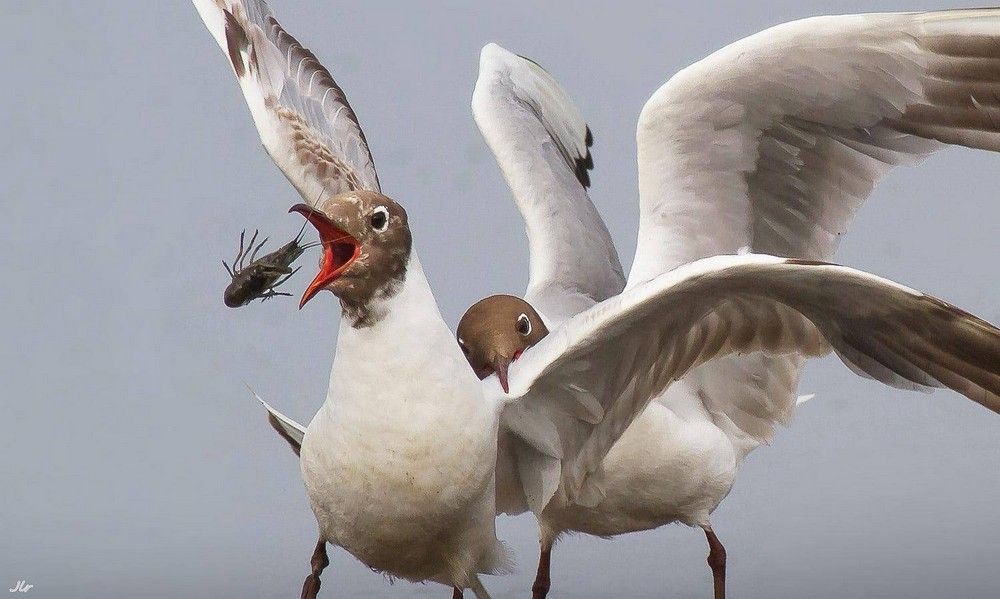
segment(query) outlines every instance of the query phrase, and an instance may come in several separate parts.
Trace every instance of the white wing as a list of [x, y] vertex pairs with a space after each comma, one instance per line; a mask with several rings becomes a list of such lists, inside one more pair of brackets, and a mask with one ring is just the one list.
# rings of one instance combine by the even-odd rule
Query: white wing
[[948, 143], [1000, 151], [1000, 8], [915, 14], [891, 14], [819, 17], [780, 25], [732, 44], [675, 75], [650, 98], [642, 112], [637, 130], [641, 215], [636, 264], [630, 274], [630, 284], [643, 281], [689, 261], [716, 254], [731, 254], [746, 246], [754, 252], [821, 260], [829, 258], [855, 213], [881, 177], [895, 165], [913, 162]]
[[[643, 109], [637, 130], [641, 216], [636, 258], [629, 276], [630, 286], [693, 260], [749, 247], [753, 252], [820, 260], [829, 259], [854, 216], [877, 182], [895, 165], [913, 163], [947, 143], [998, 151], [1000, 142], [1000, 9], [822, 17], [780, 25], [732, 44], [677, 74], [654, 94]], [[793, 412], [801, 358], [755, 355], [725, 358], [690, 373], [684, 381], [758, 443], [771, 438], [774, 421], [787, 422]]]
[[315, 203], [319, 196], [357, 189], [379, 190], [379, 182], [364, 133], [342, 90], [313, 54], [282, 29], [263, 0], [194, 0], [194, 4], [209, 30], [227, 56], [240, 84], [265, 149], [307, 203]]
[[[942, 301], [869, 274], [841, 266], [768, 256], [746, 255], [707, 258], [682, 267], [622, 293], [567, 321], [511, 365], [510, 394], [503, 411], [507, 424], [536, 459], [520, 462], [517, 469], [527, 504], [538, 513], [558, 490], [571, 502], [587, 505], [599, 498], [602, 490], [586, 484], [612, 444], [651, 400], [688, 371], [715, 357], [735, 352], [760, 351], [819, 355], [833, 348], [854, 371], [895, 386], [907, 388], [949, 387], [994, 411], [1000, 413], [1000, 330]], [[487, 391], [502, 396], [494, 376], [485, 382]]]
[[620, 292], [625, 283], [622, 267], [606, 226], [588, 196], [589, 176], [593, 163], [589, 147], [592, 142], [590, 131], [576, 107], [551, 75], [531, 60], [516, 55], [495, 44], [489, 44], [481, 51], [480, 70], [472, 101], [475, 120], [498, 162], [525, 221], [530, 249], [530, 276], [525, 299], [552, 321], [558, 322]]
[[253, 389], [248, 387], [249, 390], [261, 405], [265, 408], [268, 413], [268, 420], [274, 430], [289, 444], [296, 455], [300, 454], [301, 445], [306, 431], [305, 427], [275, 409], [259, 396]]

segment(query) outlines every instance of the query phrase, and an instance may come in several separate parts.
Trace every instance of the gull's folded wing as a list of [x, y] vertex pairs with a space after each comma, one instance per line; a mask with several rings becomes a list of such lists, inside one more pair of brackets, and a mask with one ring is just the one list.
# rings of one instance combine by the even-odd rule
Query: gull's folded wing
[[313, 54], [302, 46], [280, 26], [263, 0], [193, 0], [198, 12], [227, 57], [236, 75], [265, 148], [274, 161], [307, 202], [314, 203], [320, 195], [359, 189], [379, 191], [379, 184], [373, 160], [360, 125], [342, 90]]
[[[641, 218], [635, 261], [628, 280], [632, 286], [695, 259], [740, 251], [828, 261], [856, 213], [881, 178], [896, 165], [911, 164], [948, 143], [996, 151], [1000, 145], [1000, 8], [904, 14], [880, 14], [819, 17], [783, 24], [731, 44], [678, 73], [653, 94], [642, 111], [637, 130]], [[794, 410], [800, 359], [755, 355], [723, 358], [688, 374], [684, 383], [734, 422], [752, 444], [770, 439], [774, 422], [788, 422]]]
[[[837, 265], [746, 254], [703, 259], [636, 286], [576, 316], [524, 353], [510, 368], [510, 394], [503, 409], [505, 420], [513, 433], [540, 458], [521, 463], [518, 474], [529, 507], [537, 512], [543, 508], [557, 491], [573, 502], [587, 504], [600, 496], [600, 490], [585, 484], [615, 441], [649, 402], [685, 373], [716, 356], [753, 351], [818, 355], [832, 348], [855, 372], [903, 388], [949, 387], [996, 412], [1000, 412], [1000, 329], [944, 302], [873, 275]], [[487, 389], [502, 396], [494, 377], [489, 378]]]
[[273, 429], [289, 444], [296, 455], [300, 455], [301, 445], [306, 431], [305, 427], [275, 409], [259, 396], [253, 389], [249, 389], [258, 402], [265, 408], [268, 413], [268, 420]]
[[525, 222], [530, 251], [530, 277], [525, 299], [541, 312], [557, 323], [621, 291], [625, 282], [618, 256], [605, 224], [588, 196], [589, 172], [593, 165], [590, 147], [592, 140], [590, 131], [576, 107], [551, 75], [531, 60], [514, 54], [495, 44], [490, 44], [482, 49], [479, 74], [472, 101], [475, 120], [499, 164]]

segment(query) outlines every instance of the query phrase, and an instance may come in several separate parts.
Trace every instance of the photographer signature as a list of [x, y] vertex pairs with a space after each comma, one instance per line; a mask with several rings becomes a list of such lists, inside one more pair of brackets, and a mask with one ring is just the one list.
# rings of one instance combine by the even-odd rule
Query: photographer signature
[[26, 580], [18, 580], [16, 585], [8, 591], [12, 593], [17, 592], [25, 593], [34, 587], [32, 584], [28, 584]]

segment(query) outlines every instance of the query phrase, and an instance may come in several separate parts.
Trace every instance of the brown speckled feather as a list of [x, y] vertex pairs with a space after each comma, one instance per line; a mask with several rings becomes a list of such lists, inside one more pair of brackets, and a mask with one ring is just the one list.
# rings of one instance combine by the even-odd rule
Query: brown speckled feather
[[266, 150], [308, 204], [315, 203], [318, 198], [348, 191], [362, 190], [379, 191], [380, 185], [372, 156], [358, 119], [341, 88], [314, 55], [283, 29], [264, 2], [257, 0], [196, 0], [195, 5], [232, 65]]

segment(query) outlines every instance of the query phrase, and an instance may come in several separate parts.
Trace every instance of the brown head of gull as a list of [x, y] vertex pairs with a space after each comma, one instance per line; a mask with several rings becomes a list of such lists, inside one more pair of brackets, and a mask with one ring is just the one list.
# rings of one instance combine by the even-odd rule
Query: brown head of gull
[[479, 378], [484, 379], [492, 374], [496, 374], [504, 390], [509, 392], [508, 375], [509, 365], [520, 357], [524, 351], [537, 343], [550, 332], [537, 311], [526, 301], [515, 296], [498, 294], [485, 298], [469, 308], [460, 320], [457, 330], [457, 340], [466, 358]]
[[397, 202], [378, 192], [359, 190], [338, 194], [321, 201], [314, 207], [303, 204], [294, 205], [290, 210], [302, 214], [317, 230], [322, 248], [322, 254], [319, 271], [302, 296], [300, 308], [323, 290], [332, 291], [340, 300], [344, 315], [356, 327], [370, 326], [379, 319], [377, 312], [372, 309], [375, 300], [392, 297], [404, 278], [406, 266], [410, 256], [412, 241], [406, 212]]

